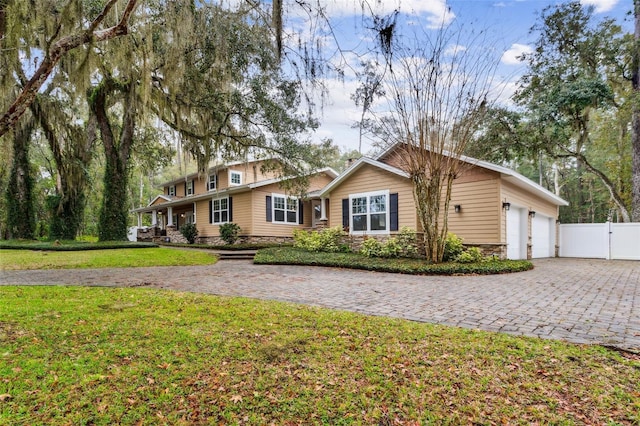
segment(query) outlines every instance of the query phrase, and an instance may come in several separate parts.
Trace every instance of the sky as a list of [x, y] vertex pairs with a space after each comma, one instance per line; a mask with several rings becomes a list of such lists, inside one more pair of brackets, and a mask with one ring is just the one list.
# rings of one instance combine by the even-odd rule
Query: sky
[[[509, 99], [516, 87], [516, 82], [527, 68], [516, 59], [523, 52], [530, 51], [537, 37], [528, 31], [535, 24], [540, 12], [547, 6], [560, 3], [546, 0], [369, 0], [381, 12], [390, 12], [399, 7], [401, 14], [400, 21], [408, 25], [420, 26], [428, 29], [437, 27], [442, 20], [453, 25], [486, 29], [491, 45], [486, 47], [487, 54], [499, 55], [498, 77], [504, 89], [500, 95], [500, 103], [509, 106]], [[311, 137], [317, 141], [329, 138], [343, 150], [358, 149], [358, 130], [351, 127], [360, 119], [361, 111], [350, 98], [358, 83], [347, 66], [344, 79], [326, 77], [325, 82], [330, 94], [317, 114], [321, 125]], [[347, 52], [341, 57], [354, 64], [358, 61], [355, 54], [367, 41], [358, 29], [362, 24], [362, 13], [357, 1], [349, 0], [325, 0], [326, 11], [341, 49]], [[632, 0], [582, 0], [583, 5], [593, 5], [596, 19], [611, 17], [628, 32], [633, 32], [633, 23], [629, 13], [632, 9]], [[363, 139], [362, 154], [370, 153], [373, 149], [371, 141]], [[288, 24], [297, 25], [293, 18]]]

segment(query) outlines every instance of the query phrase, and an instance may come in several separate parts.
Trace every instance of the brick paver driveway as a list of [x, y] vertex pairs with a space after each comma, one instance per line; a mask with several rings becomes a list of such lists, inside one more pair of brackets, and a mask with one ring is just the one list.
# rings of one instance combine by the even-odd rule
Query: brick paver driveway
[[412, 320], [515, 334], [565, 340], [578, 343], [594, 343], [614, 346], [640, 352], [640, 262], [575, 259], [543, 259], [534, 261], [535, 269], [524, 273], [487, 276], [453, 277], [427, 277], [316, 267], [254, 265], [248, 261], [222, 261], [213, 266], [75, 270], [22, 271], [0, 271], [0, 284], [59, 284], [109, 286], [145, 286], [175, 290], [286, 301]]

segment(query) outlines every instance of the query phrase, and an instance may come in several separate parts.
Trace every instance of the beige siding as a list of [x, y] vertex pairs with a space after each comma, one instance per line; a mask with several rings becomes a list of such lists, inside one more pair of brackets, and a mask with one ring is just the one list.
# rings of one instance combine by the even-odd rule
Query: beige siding
[[[466, 244], [499, 243], [501, 239], [500, 228], [501, 203], [500, 199], [499, 182], [498, 176], [492, 176], [494, 178], [476, 181], [464, 179], [460, 183], [457, 179], [453, 184], [449, 215], [449, 231], [454, 233], [463, 239]], [[461, 213], [455, 213], [454, 205], [461, 205]], [[491, 174], [482, 174], [475, 177], [491, 177]]]
[[[232, 221], [241, 227], [240, 235], [248, 235], [251, 231], [251, 192], [247, 191], [242, 193], [232, 194]], [[197, 225], [199, 232], [199, 236], [203, 237], [214, 236], [219, 236], [219, 225], [209, 223], [209, 199], [205, 199], [197, 202], [197, 212], [196, 210]]]
[[550, 217], [554, 218], [558, 218], [558, 206], [518, 187], [511, 183], [506, 181], [503, 178], [501, 188], [501, 199], [514, 205], [520, 207], [524, 207]]
[[360, 169], [356, 171], [344, 182], [337, 187], [333, 189], [330, 195], [329, 209], [329, 227], [342, 226], [342, 199], [348, 198], [350, 194], [387, 190], [391, 193], [398, 193], [398, 200], [399, 228], [407, 226], [417, 230], [416, 211], [413, 196], [413, 191], [410, 183], [408, 179], [402, 177], [373, 166], [364, 165]]

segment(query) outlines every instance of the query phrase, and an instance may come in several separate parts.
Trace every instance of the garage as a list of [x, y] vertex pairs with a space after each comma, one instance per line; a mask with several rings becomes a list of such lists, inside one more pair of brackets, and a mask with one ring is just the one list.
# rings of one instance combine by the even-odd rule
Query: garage
[[527, 230], [527, 224], [526, 209], [511, 206], [510, 210], [507, 211], [507, 257], [514, 260], [527, 258], [527, 254], [526, 245], [528, 233]]
[[531, 237], [532, 245], [532, 258], [540, 258], [553, 257], [555, 254], [555, 222], [552, 218], [537, 213], [532, 219]]

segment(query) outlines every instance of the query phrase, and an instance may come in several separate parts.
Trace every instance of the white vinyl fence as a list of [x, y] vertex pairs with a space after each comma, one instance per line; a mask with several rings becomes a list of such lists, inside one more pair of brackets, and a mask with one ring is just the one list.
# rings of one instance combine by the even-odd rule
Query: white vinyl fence
[[608, 222], [597, 224], [560, 224], [559, 243], [559, 257], [574, 257], [631, 260], [640, 260], [640, 223], [615, 223]]

